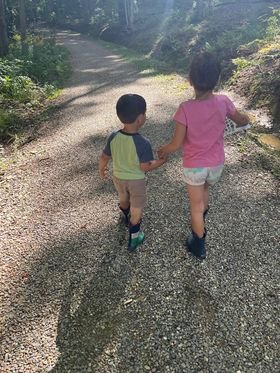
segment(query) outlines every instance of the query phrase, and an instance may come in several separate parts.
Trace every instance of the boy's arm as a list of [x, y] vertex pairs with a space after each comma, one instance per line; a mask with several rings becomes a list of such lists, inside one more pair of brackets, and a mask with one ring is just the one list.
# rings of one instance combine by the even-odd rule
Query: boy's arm
[[99, 173], [100, 177], [104, 180], [106, 178], [106, 174], [107, 166], [108, 163], [111, 158], [111, 157], [107, 155], [103, 152], [100, 157], [99, 160]]
[[162, 146], [158, 149], [158, 153], [160, 158], [165, 155], [171, 153], [176, 152], [182, 145], [185, 137], [186, 131], [186, 127], [178, 122], [176, 122], [176, 124], [173, 136], [170, 142], [169, 143]]
[[238, 127], [243, 126], [249, 123], [249, 116], [240, 112], [237, 110], [232, 114], [227, 116], [238, 125], [236, 126]]
[[153, 170], [159, 167], [165, 163], [167, 159], [165, 158], [167, 157], [164, 157], [157, 160], [150, 161], [146, 163], [140, 163], [140, 169], [144, 172], [152, 171]]

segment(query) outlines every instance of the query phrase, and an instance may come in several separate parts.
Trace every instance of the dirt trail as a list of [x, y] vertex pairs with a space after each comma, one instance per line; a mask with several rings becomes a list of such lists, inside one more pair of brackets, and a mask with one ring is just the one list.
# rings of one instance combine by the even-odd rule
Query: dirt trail
[[22, 148], [1, 183], [0, 214], [1, 261], [0, 290], [1, 302], [2, 360], [0, 368], [3, 372], [208, 372], [276, 372], [279, 349], [277, 343], [279, 263], [277, 252], [280, 231], [278, 183], [270, 173], [260, 168], [256, 159], [258, 151], [254, 144], [243, 140], [244, 153], [238, 151], [237, 138], [231, 138], [226, 146], [227, 164], [222, 182], [213, 190], [208, 223], [208, 259], [202, 264], [186, 254], [183, 243], [189, 230], [188, 211], [181, 175], [179, 154], [173, 157], [167, 165], [149, 175], [149, 199], [144, 218], [147, 241], [134, 256], [126, 252], [126, 230], [118, 224], [117, 198], [111, 183], [101, 183], [98, 177], [98, 156], [110, 131], [119, 126], [115, 114], [115, 101], [124, 93], [133, 92], [143, 95], [148, 103], [148, 121], [142, 133], [150, 138], [155, 148], [168, 139], [172, 132], [171, 117], [183, 96], [172, 81], [160, 80], [148, 72], [141, 74], [115, 54], [76, 34], [61, 32], [58, 39], [72, 52], [74, 73], [60, 99], [61, 108], [41, 130], [38, 139]]

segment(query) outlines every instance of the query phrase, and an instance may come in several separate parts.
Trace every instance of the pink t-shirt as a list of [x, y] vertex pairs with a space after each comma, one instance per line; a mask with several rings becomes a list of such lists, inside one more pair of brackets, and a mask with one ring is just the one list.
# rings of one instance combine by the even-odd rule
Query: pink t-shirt
[[183, 144], [183, 166], [187, 168], [210, 167], [214, 167], [223, 164], [225, 159], [224, 150], [224, 138], [225, 120], [226, 116], [233, 114], [236, 110], [234, 105], [230, 99], [224, 95], [214, 95], [206, 100], [191, 100], [181, 103], [173, 119], [187, 128], [186, 135]]

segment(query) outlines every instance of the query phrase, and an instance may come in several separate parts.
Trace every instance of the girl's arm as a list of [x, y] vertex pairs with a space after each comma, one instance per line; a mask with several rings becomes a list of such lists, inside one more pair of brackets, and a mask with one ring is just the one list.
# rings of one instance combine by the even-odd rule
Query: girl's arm
[[100, 157], [99, 160], [99, 173], [100, 177], [104, 180], [106, 178], [106, 174], [107, 166], [108, 163], [111, 158], [111, 157], [107, 155], [103, 152]]
[[171, 140], [168, 144], [164, 145], [159, 148], [158, 153], [160, 158], [165, 155], [171, 153], [176, 152], [182, 146], [186, 133], [186, 127], [178, 122], [176, 122], [176, 124], [173, 136]]
[[233, 114], [228, 116], [229, 118], [237, 124], [237, 127], [242, 126], [243, 126], [249, 123], [249, 116], [240, 112], [237, 109]]

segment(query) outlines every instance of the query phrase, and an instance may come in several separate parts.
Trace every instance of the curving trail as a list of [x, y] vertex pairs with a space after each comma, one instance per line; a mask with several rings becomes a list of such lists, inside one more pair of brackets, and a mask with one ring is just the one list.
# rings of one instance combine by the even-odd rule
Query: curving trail
[[111, 183], [101, 183], [97, 174], [98, 157], [107, 136], [118, 124], [115, 114], [115, 103], [120, 95], [130, 92], [142, 94], [148, 102], [148, 121], [142, 132], [152, 141], [155, 148], [168, 139], [172, 132], [171, 118], [183, 95], [178, 89], [176, 81], [157, 78], [147, 71], [141, 74], [115, 54], [92, 41], [70, 32], [61, 32], [58, 39], [72, 51], [74, 73], [60, 99], [61, 108], [41, 129], [38, 139], [22, 148], [1, 183], [0, 208], [0, 254], [1, 260], [0, 289], [1, 355], [0, 368], [1, 372], [151, 372], [276, 372], [279, 361], [279, 286], [279, 261], [278, 257], [280, 224], [279, 213], [279, 184], [270, 173], [259, 166], [261, 153], [256, 145], [243, 139], [243, 153], [237, 137], [230, 138], [226, 146], [227, 164], [222, 182], [213, 189], [208, 224], [208, 259], [201, 264], [185, 252], [183, 242], [189, 229], [188, 210], [180, 168], [180, 155], [173, 156], [167, 165], [149, 175], [149, 191], [143, 224], [148, 239], [137, 253], [129, 255], [126, 250], [126, 230], [118, 224], [117, 198]]

